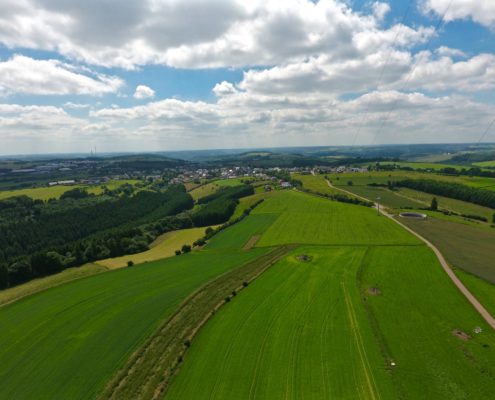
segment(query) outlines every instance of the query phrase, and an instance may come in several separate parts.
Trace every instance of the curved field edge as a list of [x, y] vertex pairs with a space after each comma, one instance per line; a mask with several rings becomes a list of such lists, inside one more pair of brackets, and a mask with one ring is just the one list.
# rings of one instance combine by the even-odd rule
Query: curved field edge
[[132, 355], [126, 364], [109, 383], [99, 399], [146, 399], [160, 397], [167, 387], [169, 380], [176, 372], [187, 349], [190, 345], [196, 333], [220, 307], [231, 300], [240, 291], [291, 250], [292, 246], [285, 246], [276, 249], [240, 267], [226, 273], [207, 283], [188, 297], [171, 317], [147, 340], [145, 344]]
[[49, 276], [33, 280], [28, 282], [11, 288], [5, 289], [0, 291], [0, 307], [26, 297], [51, 288], [76, 280], [92, 276], [109, 270], [106, 267], [91, 263], [78, 267], [69, 268], [59, 273]]
[[[177, 377], [173, 380], [166, 399], [193, 398], [197, 399], [348, 398], [488, 398], [495, 389], [495, 356], [492, 349], [495, 345], [495, 335], [445, 275], [434, 255], [427, 247], [372, 247], [366, 248], [306, 247], [298, 249], [271, 268], [205, 325], [188, 353]], [[302, 263], [295, 257], [298, 253], [309, 255], [312, 261]], [[466, 341], [453, 334], [458, 330], [470, 336]], [[473, 334], [474, 327], [482, 327], [482, 333]]]
[[0, 398], [22, 398], [79, 399], [94, 398], [125, 363], [129, 357], [176, 309], [187, 296], [212, 279], [224, 273], [265, 254], [267, 250], [255, 249], [248, 252], [225, 252], [221, 254], [204, 252], [199, 252], [150, 263], [139, 267], [111, 271], [88, 278], [78, 280], [49, 289], [0, 308]]

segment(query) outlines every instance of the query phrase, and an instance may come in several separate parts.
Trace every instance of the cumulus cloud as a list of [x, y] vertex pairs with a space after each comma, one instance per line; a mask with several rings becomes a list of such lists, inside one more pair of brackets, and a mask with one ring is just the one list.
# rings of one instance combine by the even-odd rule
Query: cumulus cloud
[[472, 19], [473, 21], [490, 28], [495, 28], [495, 2], [491, 0], [423, 0], [422, 9], [426, 12], [432, 12], [440, 16], [444, 16], [444, 20], [448, 22], [458, 19]]
[[[88, 0], [83, 2], [42, 0], [0, 0], [3, 12], [0, 16], [0, 42], [9, 47], [24, 47], [57, 51], [66, 56], [82, 60], [90, 64], [121, 67], [130, 69], [147, 64], [163, 64], [175, 67], [198, 68], [263, 65], [272, 65], [303, 59], [323, 52], [333, 59], [345, 59], [354, 58], [391, 44], [399, 25], [387, 31], [381, 31], [381, 21], [389, 10], [389, 5], [377, 1], [370, 16], [356, 13], [342, 0], [322, 0], [315, 2], [308, 0], [190, 0], [186, 2], [171, 0], [146, 1]], [[397, 43], [401, 46], [412, 46], [433, 32], [422, 29], [405, 28]]]
[[21, 55], [15, 55], [7, 61], [0, 61], [0, 95], [19, 94], [50, 95], [67, 95], [71, 94], [80, 95], [90, 95], [99, 96], [104, 94], [117, 92], [124, 82], [117, 77], [100, 74], [92, 73], [86, 69], [79, 70], [71, 65], [62, 62], [58, 60], [38, 60]]
[[149, 99], [155, 97], [155, 91], [149, 87], [144, 85], [138, 85], [133, 96], [135, 98], [139, 100], [145, 99]]

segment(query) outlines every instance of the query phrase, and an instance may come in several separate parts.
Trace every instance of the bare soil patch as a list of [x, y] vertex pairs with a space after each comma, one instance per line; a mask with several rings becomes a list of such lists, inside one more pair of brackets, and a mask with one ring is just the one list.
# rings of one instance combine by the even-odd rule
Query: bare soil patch
[[454, 329], [451, 334], [457, 337], [462, 340], [467, 341], [471, 339], [471, 336], [465, 332], [461, 330], [457, 329]]
[[302, 254], [303, 255], [299, 255], [295, 258], [299, 261], [302, 262], [310, 262], [312, 259], [312, 257], [308, 255]]
[[373, 296], [378, 296], [382, 294], [381, 290], [379, 288], [375, 287], [371, 287], [367, 289], [368, 294], [372, 295]]
[[243, 250], [248, 250], [254, 247], [258, 240], [260, 239], [261, 235], [253, 235], [243, 247]]

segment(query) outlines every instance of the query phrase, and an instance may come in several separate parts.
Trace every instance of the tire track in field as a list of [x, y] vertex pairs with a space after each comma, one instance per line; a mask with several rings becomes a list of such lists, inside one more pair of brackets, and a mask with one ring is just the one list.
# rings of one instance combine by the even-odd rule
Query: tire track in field
[[[260, 368], [259, 368], [265, 357], [266, 353], [265, 349], [267, 344], [268, 339], [271, 333], [271, 329], [275, 323], [280, 317], [289, 305], [289, 304], [293, 302], [297, 296], [297, 294], [300, 290], [300, 287], [304, 285], [304, 282], [299, 282], [298, 285], [294, 285], [286, 279], [283, 286], [293, 286], [294, 288], [290, 293], [286, 295], [287, 301], [283, 304], [279, 304], [277, 312], [272, 315], [269, 322], [266, 326], [262, 341], [259, 347], [258, 355], [255, 366], [254, 371], [254, 376], [251, 383], [249, 394], [249, 399], [256, 399], [256, 393], [258, 389], [258, 382], [260, 374]], [[306, 280], [309, 279], [305, 275]]]
[[[250, 310], [248, 316], [238, 325], [238, 329], [236, 331], [236, 338], [240, 335], [245, 326], [249, 324], [251, 320], [255, 317], [259, 309], [266, 303], [270, 301], [273, 296], [278, 296], [277, 292], [283, 289], [284, 286], [289, 286], [290, 276], [286, 276], [287, 271], [283, 269], [276, 275], [284, 276], [285, 279], [279, 279], [280, 285], [274, 290], [260, 302], [256, 302]], [[209, 398], [211, 399], [215, 398], [218, 387], [219, 382], [223, 380], [222, 378], [227, 367], [229, 359], [231, 358], [233, 348], [235, 347], [236, 341], [231, 339], [228, 344], [227, 349], [222, 359], [222, 364], [223, 368], [218, 374], [210, 394]], [[293, 271], [292, 275], [296, 271]]]
[[366, 382], [366, 391], [367, 395], [363, 398], [368, 399], [377, 400], [381, 398], [379, 393], [367, 355], [363, 339], [359, 327], [359, 323], [357, 319], [351, 297], [348, 292], [344, 282], [341, 282], [342, 289], [344, 294], [345, 301], [351, 329], [352, 330], [356, 345], [359, 355]]

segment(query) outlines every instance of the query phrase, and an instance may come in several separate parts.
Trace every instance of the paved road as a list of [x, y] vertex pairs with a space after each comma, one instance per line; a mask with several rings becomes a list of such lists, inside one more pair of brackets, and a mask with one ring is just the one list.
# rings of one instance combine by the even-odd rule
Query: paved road
[[[495, 330], [495, 319], [488, 311], [465, 286], [455, 274], [440, 251], [431, 242], [410, 228], [399, 221], [390, 214], [385, 211], [383, 207], [379, 203], [375, 202], [375, 208], [380, 208], [381, 213], [423, 241], [427, 246], [431, 248], [437, 257], [443, 269], [455, 285], [491, 327]], [[343, 192], [349, 195], [360, 198], [369, 202], [369, 199], [355, 194], [344, 189], [333, 186], [329, 180], [326, 180], [327, 184], [332, 188]]]

